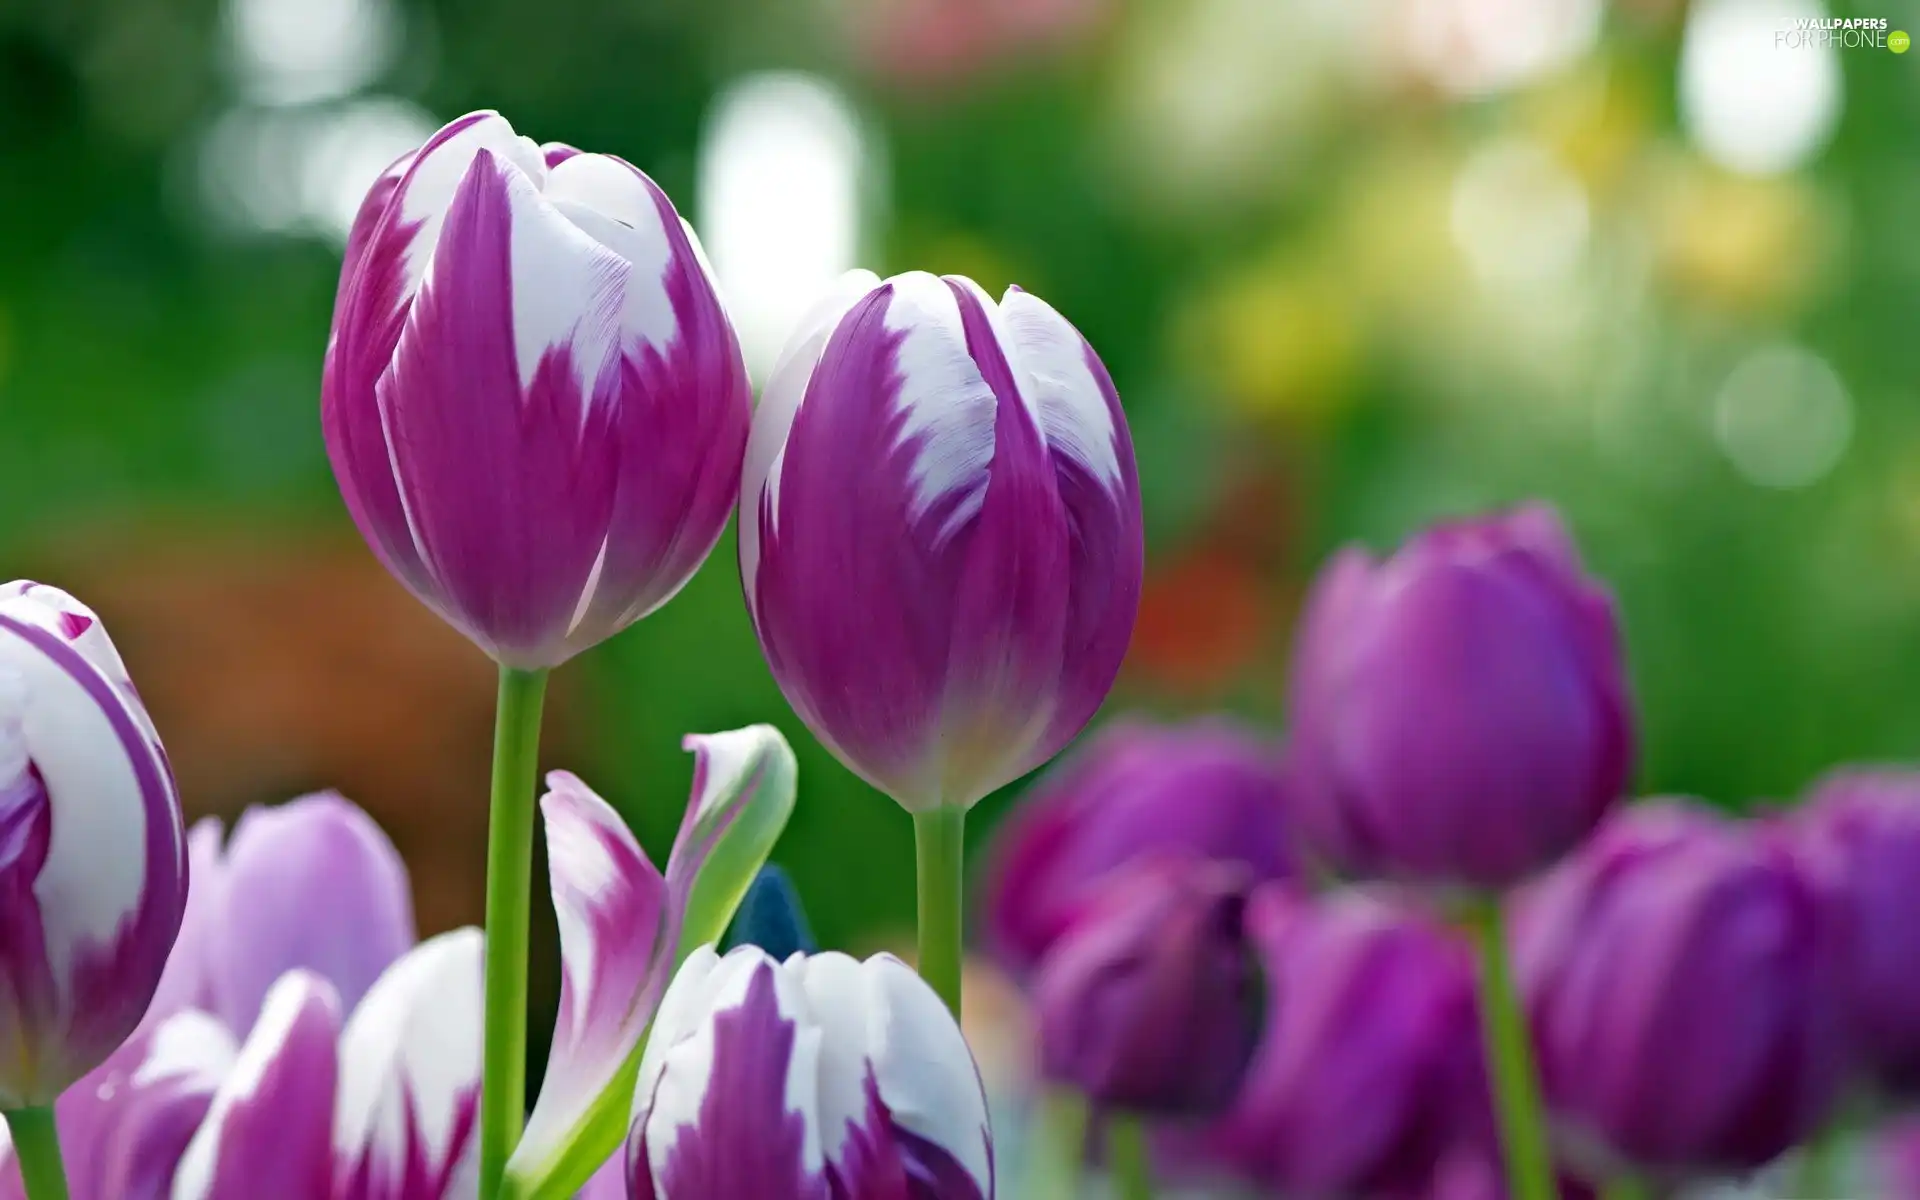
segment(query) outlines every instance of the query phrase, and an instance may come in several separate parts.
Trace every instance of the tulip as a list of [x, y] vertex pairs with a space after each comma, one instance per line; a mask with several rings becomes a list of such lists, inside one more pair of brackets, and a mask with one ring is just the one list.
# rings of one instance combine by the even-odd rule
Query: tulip
[[1260, 1184], [1291, 1194], [1380, 1196], [1423, 1185], [1462, 1137], [1486, 1123], [1484, 1086], [1479, 1083], [1473, 964], [1467, 946], [1417, 913], [1370, 893], [1346, 893], [1315, 901], [1272, 883], [1254, 893], [1245, 921], [1268, 982], [1266, 1025], [1234, 1108], [1210, 1131], [1205, 1143], [1218, 1160]]
[[1273, 748], [1250, 731], [1217, 719], [1164, 727], [1130, 719], [1108, 725], [1086, 740], [1028, 790], [998, 835], [985, 889], [987, 934], [1000, 959], [1016, 972], [1030, 971], [1112, 875], [1146, 854], [1180, 852], [1242, 866], [1252, 884], [1292, 874], [1278, 757]]
[[1242, 874], [1227, 865], [1186, 858], [1156, 858], [1114, 876], [1098, 902], [1047, 954], [1034, 980], [1041, 1073], [1047, 1080], [1075, 1088], [1102, 1109], [1158, 1116], [1201, 1116], [1225, 1109], [1238, 1088], [1258, 1036], [1259, 982], [1242, 927], [1247, 892]]
[[617, 157], [535, 146], [495, 113], [479, 112], [454, 121], [381, 175], [358, 212], [343, 265], [322, 388], [323, 431], [347, 510], [378, 557], [418, 598], [507, 667], [551, 668], [658, 608], [684, 585], [718, 540], [736, 492], [750, 412], [749, 384], [738, 345], [692, 232], [654, 181]]
[[761, 870], [743, 898], [724, 944], [725, 950], [741, 945], [755, 945], [776, 959], [784, 959], [794, 954], [811, 954], [819, 951], [798, 893], [789, 876], [777, 866], [769, 865]]
[[1485, 889], [1500, 889], [1557, 860], [1580, 843], [1627, 789], [1635, 753], [1632, 716], [1613, 607], [1604, 589], [1584, 573], [1572, 543], [1552, 511], [1532, 506], [1502, 516], [1431, 528], [1383, 563], [1354, 548], [1341, 553], [1314, 584], [1297, 637], [1289, 687], [1289, 810], [1303, 843], [1329, 865], [1348, 873]]
[[1863, 1065], [1882, 1088], [1899, 1099], [1920, 1096], [1920, 919], [1920, 773], [1890, 770], [1848, 770], [1833, 774], [1816, 785], [1795, 821], [1797, 839], [1834, 888], [1852, 925], [1846, 978], [1849, 1003]]
[[743, 946], [722, 957], [706, 946], [690, 955], [666, 993], [642, 1064], [628, 1149], [629, 1194], [637, 1200], [791, 1200], [910, 1196], [931, 1200], [991, 1200], [994, 1194], [991, 1136], [981, 1081], [960, 1029], [935, 993], [901, 962], [884, 954], [861, 962], [835, 952], [777, 962], [756, 947]]
[[1626, 810], [1607, 824], [1588, 845], [1523, 895], [1513, 922], [1514, 962], [1557, 1132], [1584, 1173], [1604, 1178], [1626, 1172], [1662, 1183], [1754, 1169], [1779, 1156], [1818, 1129], [1830, 1114], [1849, 1065], [1842, 966], [1844, 927], [1837, 901], [1774, 830], [1738, 825], [1684, 804], [1656, 802]]
[[[110, 638], [94, 613], [57, 588], [19, 581], [0, 587], [0, 846], [0, 1046], [0, 1110], [40, 1109], [110, 1056], [133, 1032], [153, 996], [182, 918], [186, 892], [186, 841], [176, 789], [164, 750]], [[41, 1147], [23, 1144], [30, 1157]]]
[[1126, 421], [1103, 365], [1076, 330], [1042, 300], [1014, 288], [997, 305], [969, 280], [912, 273], [882, 281], [857, 271], [794, 334], [766, 385], [750, 439], [741, 494], [740, 564], [748, 607], [775, 677], [799, 715], [845, 765], [911, 811], [966, 807], [1053, 756], [1086, 724], [1114, 681], [1134, 623], [1144, 562], [1139, 493]]
[[921, 969], [956, 1013], [960, 1005], [963, 815], [977, 800], [1049, 759], [1086, 725], [1116, 677], [1138, 609], [1144, 555], [1138, 486], [1125, 418], [1104, 367], [1080, 334], [1049, 305], [1016, 287], [997, 305], [970, 280], [911, 272], [883, 282], [856, 271], [797, 328], [768, 379], [750, 436], [741, 487], [740, 569], [748, 609], [774, 676], [798, 715], [841, 762], [914, 814], [919, 865]]

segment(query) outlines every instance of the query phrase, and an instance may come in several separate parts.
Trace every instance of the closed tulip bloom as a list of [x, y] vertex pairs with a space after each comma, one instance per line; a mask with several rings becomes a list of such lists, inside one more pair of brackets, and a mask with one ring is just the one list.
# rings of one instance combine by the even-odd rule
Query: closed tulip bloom
[[1131, 719], [1106, 725], [1069, 753], [1026, 792], [996, 837], [985, 889], [985, 924], [995, 952], [1011, 969], [1024, 972], [1034, 966], [1113, 874], [1146, 855], [1183, 853], [1240, 866], [1252, 883], [1289, 876], [1293, 872], [1277, 748], [1253, 732], [1224, 720], [1210, 719], [1172, 726]]
[[1466, 945], [1419, 915], [1377, 896], [1351, 892], [1316, 901], [1293, 894], [1284, 885], [1269, 885], [1254, 893], [1246, 921], [1268, 982], [1266, 1026], [1233, 1109], [1212, 1129], [1207, 1145], [1220, 1162], [1262, 1185], [1294, 1196], [1383, 1196], [1423, 1186], [1466, 1131], [1486, 1122], [1484, 1088], [1476, 1088], [1479, 1062], [1472, 962]]
[[1041, 1076], [1080, 1092], [1100, 1108], [1159, 1116], [1192, 1117], [1215, 1114], [1232, 1101], [1256, 1044], [1259, 1027], [1259, 981], [1243, 926], [1246, 899], [1245, 876], [1231, 866], [1187, 858], [1149, 859], [1113, 876], [1098, 902], [1048, 952], [1034, 978]]
[[1850, 920], [1847, 990], [1863, 1065], [1883, 1088], [1900, 1097], [1920, 1096], [1920, 918], [1920, 772], [1887, 769], [1841, 771], [1817, 783], [1795, 820], [1797, 836], [1812, 861], [1829, 878]]
[[507, 667], [551, 668], [659, 607], [687, 581], [719, 537], [736, 493], [750, 410], [749, 384], [738, 345], [691, 230], [648, 176], [616, 157], [534, 146], [497, 114], [480, 112], [455, 120], [375, 182], [353, 225], [343, 266], [322, 389], [322, 429], [348, 511], [379, 558], [416, 596]]
[[1053, 756], [1086, 724], [1112, 685], [1130, 637], [1139, 601], [1143, 556], [1139, 490], [1125, 418], [1105, 368], [1079, 333], [1046, 302], [1014, 288], [997, 304], [968, 279], [911, 273], [884, 281], [858, 271], [796, 331], [767, 383], [750, 438], [741, 494], [740, 565], [749, 611], [775, 677], [798, 714], [844, 764], [913, 812], [965, 807]]
[[1553, 862], [1579, 844], [1628, 787], [1634, 759], [1633, 720], [1613, 605], [1604, 587], [1584, 573], [1575, 548], [1552, 510], [1529, 506], [1500, 516], [1433, 527], [1382, 562], [1355, 548], [1338, 555], [1314, 585], [1297, 635], [1289, 685], [1291, 813], [1304, 846], [1340, 872], [1481, 889], [1504, 887]]
[[1656, 802], [1621, 812], [1582, 850], [1523, 894], [1513, 927], [1515, 978], [1534, 1033], [1544, 1090], [1560, 1142], [1586, 1172], [1604, 1178], [1626, 1170], [1659, 1181], [1744, 1172], [1768, 1163], [1818, 1130], [1830, 1114], [1849, 1067], [1842, 970], [1843, 929], [1838, 906], [1773, 830], [1737, 824], [1683, 804]]
[[162, 745], [110, 639], [95, 614], [61, 590], [24, 581], [0, 586], [0, 949], [0, 1110], [44, 1105], [109, 1057], [133, 1032], [150, 1003], [179, 928], [186, 897], [186, 842], [176, 788]]
[[994, 1195], [991, 1135], [981, 1081], [961, 1032], [936, 994], [908, 967], [886, 954], [861, 962], [836, 952], [776, 962], [755, 946], [742, 946], [721, 957], [710, 948], [699, 949], [683, 965], [664, 998], [640, 1069], [628, 1152], [629, 1194], [637, 1200], [849, 1200], [911, 1196], [923, 1200], [990, 1200]]

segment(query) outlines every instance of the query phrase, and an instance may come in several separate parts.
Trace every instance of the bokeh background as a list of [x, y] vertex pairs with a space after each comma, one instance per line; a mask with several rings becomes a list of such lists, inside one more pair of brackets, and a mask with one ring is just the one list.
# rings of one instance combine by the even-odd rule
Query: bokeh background
[[[1741, 807], [1792, 793], [1828, 763], [1920, 752], [1920, 51], [1776, 45], [1775, 31], [1806, 17], [1868, 16], [1920, 33], [1915, 0], [1830, 9], [1813, 0], [590, 0], [0, 0], [0, 549], [7, 571], [67, 585], [106, 615], [173, 753], [193, 812], [221, 814], [334, 785], [375, 811], [412, 862], [427, 931], [478, 919], [492, 682], [488, 663], [389, 582], [354, 536], [330, 480], [317, 423], [318, 381], [345, 224], [371, 176], [448, 117], [495, 106], [531, 136], [622, 154], [655, 175], [701, 230], [758, 372], [816, 291], [846, 266], [935, 269], [1039, 292], [1076, 322], [1108, 361], [1132, 420], [1149, 522], [1151, 578], [1114, 709], [1236, 709], [1278, 731], [1290, 624], [1304, 585], [1331, 546], [1356, 538], [1385, 546], [1432, 518], [1540, 496], [1559, 504], [1622, 601], [1644, 725], [1643, 786]], [[860, 947], [895, 939], [912, 918], [909, 820], [825, 756], [788, 711], [761, 660], [742, 609], [731, 533], [693, 584], [665, 610], [559, 673], [544, 758], [577, 769], [622, 808], [663, 856], [690, 782], [680, 735], [772, 719], [801, 752], [802, 803], [781, 850], [825, 942]], [[982, 805], [972, 831], [986, 839], [1005, 796]]]

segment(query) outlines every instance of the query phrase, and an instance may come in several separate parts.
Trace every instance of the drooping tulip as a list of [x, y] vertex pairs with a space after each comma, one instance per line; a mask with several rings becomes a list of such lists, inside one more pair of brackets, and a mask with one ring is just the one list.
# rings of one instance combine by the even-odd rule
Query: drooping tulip
[[1073, 1089], [1103, 1109], [1175, 1118], [1217, 1114], [1232, 1101], [1259, 1036], [1259, 980], [1243, 925], [1247, 895], [1245, 875], [1231, 865], [1183, 857], [1151, 858], [1115, 874], [1081, 918], [1047, 953], [1033, 979], [1041, 1077]]
[[1814, 866], [1831, 882], [1849, 920], [1847, 990], [1862, 1066], [1888, 1093], [1901, 1098], [1920, 1096], [1920, 919], [1920, 772], [1884, 769], [1839, 771], [1817, 783], [1794, 819], [1796, 838]]
[[91, 610], [57, 588], [21, 581], [0, 587], [0, 943], [0, 1070], [0, 1110], [45, 1105], [108, 1058], [132, 1034], [152, 999], [181, 922], [187, 887], [186, 841], [176, 787], [159, 738], [105, 629]]
[[741, 491], [740, 566], [749, 611], [775, 677], [798, 714], [845, 765], [910, 810], [962, 809], [1056, 754], [1088, 722], [1115, 679], [1138, 608], [1143, 558], [1139, 492], [1125, 417], [1104, 366], [1078, 332], [1048, 304], [1016, 287], [997, 304], [968, 279], [909, 273], [886, 281], [856, 271], [798, 327], [766, 385], [751, 433]]
[[1289, 876], [1293, 872], [1277, 748], [1251, 731], [1218, 719], [1163, 726], [1135, 719], [1104, 726], [1072, 751], [1025, 794], [998, 834], [984, 892], [987, 934], [998, 956], [1016, 971], [1030, 970], [1113, 873], [1150, 853], [1183, 853], [1242, 866], [1252, 883]]
[[1489, 1121], [1479, 1067], [1473, 965], [1466, 945], [1420, 915], [1383, 897], [1355, 891], [1315, 901], [1272, 883], [1256, 891], [1247, 911], [1247, 926], [1266, 975], [1269, 1001], [1265, 1028], [1234, 1107], [1208, 1134], [1205, 1147], [1224, 1165], [1262, 1185], [1301, 1195], [1383, 1196], [1424, 1184], [1467, 1132]]
[[1316, 581], [1297, 635], [1290, 678], [1289, 811], [1306, 851], [1345, 873], [1474, 888], [1503, 888], [1562, 857], [1582, 840], [1628, 789], [1634, 758], [1633, 720], [1614, 609], [1605, 588], [1587, 575], [1560, 520], [1546, 507], [1525, 507], [1503, 515], [1432, 527], [1382, 563], [1357, 548], [1339, 554]]
[[380, 176], [359, 211], [346, 249], [322, 389], [322, 429], [348, 511], [379, 559], [421, 600], [507, 667], [550, 668], [662, 605], [686, 582], [717, 541], [735, 497], [750, 411], [749, 383], [736, 339], [693, 233], [650, 178], [617, 157], [535, 146], [492, 112], [457, 119]]
[[707, 946], [693, 952], [664, 997], [642, 1065], [628, 1150], [629, 1194], [636, 1200], [863, 1200], [868, 1197], [912, 1196], [927, 1200], [992, 1200], [994, 1189], [991, 1135], [982, 1085], [966, 1042], [941, 1000], [910, 968], [886, 954], [861, 962], [836, 952], [775, 962], [757, 947], [743, 946], [722, 957]]
[[1529, 1017], [1552, 1121], [1574, 1165], [1600, 1179], [1627, 1172], [1662, 1183], [1750, 1171], [1772, 1160], [1817, 1131], [1830, 1114], [1850, 1065], [1843, 973], [1845, 926], [1838, 902], [1776, 829], [1737, 824], [1685, 803], [1652, 802], [1621, 811], [1584, 848], [1523, 893], [1512, 926], [1515, 981]]

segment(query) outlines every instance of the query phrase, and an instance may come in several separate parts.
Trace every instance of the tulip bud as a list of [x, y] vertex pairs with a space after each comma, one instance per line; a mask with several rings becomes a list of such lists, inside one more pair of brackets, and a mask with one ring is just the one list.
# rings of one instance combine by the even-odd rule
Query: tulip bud
[[96, 615], [59, 589], [17, 581], [0, 588], [0, 946], [7, 948], [0, 970], [0, 1046], [0, 1110], [46, 1104], [109, 1057], [132, 1033], [152, 999], [182, 918], [186, 892], [185, 836], [176, 789], [164, 750], [119, 657]]
[[1612, 603], [1602, 587], [1586, 575], [1559, 519], [1546, 508], [1428, 529], [1383, 564], [1355, 548], [1341, 553], [1315, 583], [1297, 636], [1289, 689], [1291, 813], [1304, 846], [1336, 869], [1362, 875], [1483, 888], [1501, 888], [1551, 863], [1579, 844], [1628, 786], [1634, 756], [1632, 717]]
[[1246, 924], [1266, 977], [1269, 1000], [1264, 1031], [1233, 1109], [1209, 1133], [1205, 1143], [1217, 1159], [1258, 1183], [1289, 1195], [1385, 1196], [1425, 1184], [1444, 1155], [1483, 1118], [1472, 961], [1468, 948], [1446, 931], [1376, 895], [1348, 892], [1317, 901], [1296, 896], [1283, 885], [1267, 885], [1253, 894]]
[[1259, 1034], [1259, 983], [1242, 926], [1246, 897], [1243, 874], [1226, 865], [1182, 857], [1144, 860], [1113, 877], [1097, 903], [1049, 951], [1034, 979], [1041, 1074], [1048, 1080], [1075, 1088], [1101, 1108], [1160, 1116], [1199, 1116], [1217, 1112], [1233, 1099]]
[[1113, 874], [1143, 856], [1158, 853], [1185, 854], [1242, 866], [1252, 884], [1292, 874], [1277, 750], [1250, 731], [1217, 719], [1167, 727], [1130, 719], [1107, 725], [1084, 741], [1026, 792], [996, 838], [986, 889], [986, 926], [997, 955], [1017, 972], [1031, 969]]
[[1143, 561], [1140, 500], [1127, 424], [1106, 371], [1080, 334], [1045, 302], [1014, 288], [997, 305], [969, 280], [911, 273], [882, 282], [858, 271], [795, 332], [767, 383], [750, 438], [741, 493], [740, 564], [748, 608], [773, 673], [796, 712], [842, 763], [913, 812], [965, 807], [1055, 755], [1089, 720], [1115, 679], [1137, 612]]
[[861, 962], [835, 952], [777, 963], [756, 947], [740, 947], [723, 958], [707, 947], [692, 954], [665, 995], [642, 1064], [628, 1149], [629, 1194], [637, 1200], [738, 1200], [742, 1197], [908, 1196], [931, 1200], [991, 1200], [994, 1194], [991, 1135], [981, 1081], [962, 1034], [940, 999], [912, 970], [887, 954]]
[[1751, 1170], [1777, 1157], [1820, 1128], [1830, 1113], [1848, 1067], [1839, 909], [1772, 831], [1735, 824], [1682, 804], [1650, 803], [1620, 812], [1581, 850], [1521, 896], [1513, 928], [1515, 979], [1533, 1031], [1548, 1106], [1577, 1167], [1598, 1178], [1630, 1172], [1658, 1182]]
[[497, 114], [481, 112], [454, 121], [376, 181], [354, 223], [343, 267], [322, 389], [323, 430], [348, 512], [378, 557], [418, 598], [503, 664], [524, 669], [552, 667], [656, 609], [687, 581], [718, 539], [736, 493], [750, 410], [749, 384], [740, 350], [692, 232], [652, 180], [619, 158], [535, 147]]
[[1837, 773], [1818, 783], [1795, 820], [1797, 839], [1838, 896], [1850, 924], [1846, 986], [1862, 1063], [1879, 1085], [1897, 1097], [1920, 1097], [1920, 918], [1920, 772], [1855, 770]]

